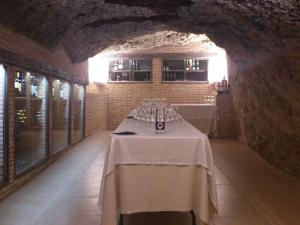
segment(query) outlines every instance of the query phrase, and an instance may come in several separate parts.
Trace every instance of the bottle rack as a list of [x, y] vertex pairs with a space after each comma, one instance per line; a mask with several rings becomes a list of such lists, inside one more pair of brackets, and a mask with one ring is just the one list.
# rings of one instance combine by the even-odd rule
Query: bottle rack
[[114, 60], [110, 60], [109, 67], [109, 83], [150, 83], [152, 79], [152, 62], [151, 60], [139, 59], [112, 59]]
[[162, 82], [165, 83], [200, 83], [207, 83], [208, 81], [208, 60], [206, 59], [196, 59], [188, 58], [186, 59], [182, 59], [166, 60], [168, 59], [163, 60]]
[[43, 110], [43, 103], [44, 99], [39, 97], [38, 96], [38, 91], [39, 81], [33, 76], [27, 73], [21, 72], [16, 72], [15, 79], [14, 78], [15, 95], [16, 119], [16, 126], [21, 129], [28, 129], [35, 130], [33, 129], [39, 130], [42, 126], [43, 121], [41, 115], [41, 110]]

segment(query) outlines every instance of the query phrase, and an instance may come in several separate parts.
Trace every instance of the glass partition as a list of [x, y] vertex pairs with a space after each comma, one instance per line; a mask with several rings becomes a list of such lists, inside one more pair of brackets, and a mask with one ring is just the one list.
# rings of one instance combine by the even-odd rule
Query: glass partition
[[54, 80], [52, 83], [52, 94], [53, 98], [52, 103], [52, 139], [53, 153], [57, 153], [68, 147], [69, 133], [69, 123], [70, 101], [70, 83], [59, 80]]
[[82, 85], [78, 85], [76, 83], [73, 87], [73, 104], [72, 108], [73, 112], [73, 116], [72, 135], [72, 143], [75, 143], [79, 141], [83, 138], [84, 115], [84, 88]]
[[6, 176], [6, 163], [7, 163], [5, 159], [5, 140], [5, 115], [4, 111], [5, 109], [5, 85], [6, 73], [4, 68], [3, 65], [0, 64], [0, 183], [1, 183], [5, 180]]
[[47, 107], [46, 107], [48, 83], [45, 77], [27, 72], [18, 71], [15, 75], [15, 80], [14, 84], [15, 90], [15, 157], [16, 173], [19, 174], [39, 163], [47, 157], [46, 136], [46, 121]]

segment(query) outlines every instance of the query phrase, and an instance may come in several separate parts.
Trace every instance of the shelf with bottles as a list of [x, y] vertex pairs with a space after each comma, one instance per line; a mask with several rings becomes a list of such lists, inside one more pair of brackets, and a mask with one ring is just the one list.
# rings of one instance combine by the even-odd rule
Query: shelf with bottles
[[162, 82], [165, 83], [192, 83], [190, 82], [197, 83], [207, 83], [208, 79], [207, 72], [208, 64], [208, 60], [206, 59], [177, 59], [171, 60], [167, 59], [169, 60], [163, 60], [163, 69]]
[[134, 83], [151, 82], [152, 78], [152, 62], [151, 60], [139, 59], [118, 59], [114, 60], [110, 60], [109, 81], [109, 83]]
[[26, 98], [28, 93], [30, 94], [31, 98], [37, 98], [38, 96], [38, 83], [34, 76], [32, 76], [28, 73], [22, 72], [16, 72], [16, 73], [14, 81], [15, 93], [15, 97], [18, 98], [23, 99], [21, 98]]
[[217, 91], [217, 94], [220, 95], [229, 95], [230, 93], [230, 85], [229, 85], [227, 80], [225, 76], [224, 76], [221, 82], [215, 82], [215, 87]]

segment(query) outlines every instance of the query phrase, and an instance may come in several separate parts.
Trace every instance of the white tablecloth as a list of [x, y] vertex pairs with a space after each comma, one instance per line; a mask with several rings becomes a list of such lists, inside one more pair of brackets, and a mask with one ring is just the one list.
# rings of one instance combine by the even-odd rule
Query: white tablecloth
[[[120, 125], [115, 132], [126, 131], [132, 131], [138, 133], [135, 135], [111, 135], [110, 145], [107, 152], [103, 174], [99, 203], [100, 209], [102, 216], [102, 225], [116, 225], [118, 212], [128, 213], [132, 213], [148, 211], [172, 211], [195, 210], [199, 218], [203, 222], [208, 223], [211, 215], [216, 211], [211, 209], [217, 209], [217, 195], [215, 181], [213, 161], [209, 141], [206, 135], [200, 132], [184, 120], [174, 125], [167, 125], [166, 134], [156, 134], [150, 125], [130, 119], [125, 119]], [[164, 196], [164, 192], [174, 193], [174, 198], [180, 198], [176, 192], [172, 192], [172, 182], [164, 183], [165, 179], [157, 170], [158, 166], [162, 172], [165, 166], [177, 167], [178, 168], [168, 171], [169, 177], [177, 177], [177, 169], [184, 171], [191, 171], [190, 182], [182, 180], [186, 176], [178, 177], [179, 182], [190, 184], [187, 188], [183, 188], [182, 192], [188, 192], [195, 198], [192, 202], [184, 197], [174, 205], [169, 198], [165, 199], [161, 197], [156, 198], [152, 196]], [[133, 184], [141, 184], [142, 182], [147, 189], [141, 189], [139, 194], [135, 190], [136, 196], [131, 193], [131, 198], [136, 200], [129, 201], [126, 192], [132, 190]], [[147, 181], [149, 174], [155, 174], [155, 179], [150, 182], [160, 184], [170, 185], [168, 189], [149, 184]], [[145, 172], [145, 176], [135, 176], [135, 171]], [[149, 195], [153, 201], [141, 201], [142, 196], [149, 199]], [[128, 165], [130, 169], [124, 172], [124, 165]], [[150, 171], [146, 172], [149, 165]], [[131, 202], [129, 205], [123, 202]], [[123, 178], [128, 176], [128, 180]], [[205, 176], [202, 175], [204, 170]], [[194, 172], [200, 170], [200, 172]]]
[[216, 105], [210, 104], [175, 104], [178, 108], [177, 112], [186, 120], [202, 132], [208, 135], [208, 134], [212, 134], [213, 136], [217, 136], [217, 122], [218, 118], [217, 109]]

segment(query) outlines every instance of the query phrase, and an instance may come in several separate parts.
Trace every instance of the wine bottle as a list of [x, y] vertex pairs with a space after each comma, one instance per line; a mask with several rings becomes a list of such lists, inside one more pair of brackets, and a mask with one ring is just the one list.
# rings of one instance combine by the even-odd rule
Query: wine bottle
[[186, 59], [186, 70], [189, 70], [189, 61], [190, 60]]
[[[158, 134], [164, 134], [165, 132], [165, 109], [161, 109], [160, 107], [160, 109], [156, 108], [156, 121], [155, 126], [157, 135]], [[160, 114], [162, 115], [159, 115]]]
[[192, 60], [192, 69], [193, 71], [196, 70], [195, 60]]

